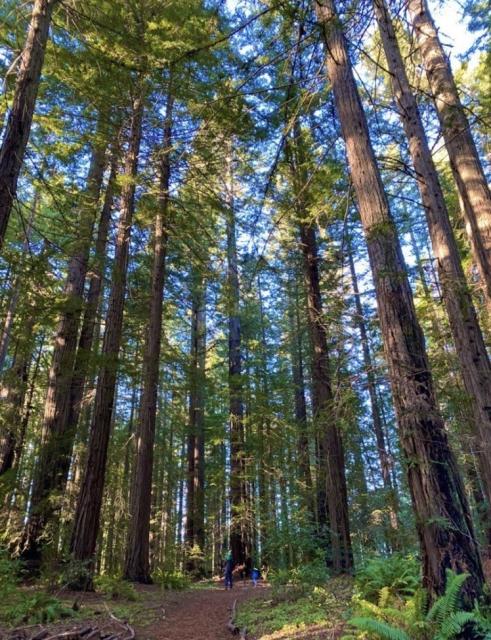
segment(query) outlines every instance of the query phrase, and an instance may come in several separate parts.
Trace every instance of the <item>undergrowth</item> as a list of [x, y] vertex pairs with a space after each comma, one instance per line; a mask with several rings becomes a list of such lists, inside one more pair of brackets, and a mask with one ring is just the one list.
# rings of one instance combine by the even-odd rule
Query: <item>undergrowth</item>
[[191, 577], [182, 572], [178, 571], [170, 571], [158, 570], [153, 573], [152, 577], [155, 583], [165, 589], [174, 590], [183, 590], [188, 589], [191, 585]]
[[251, 636], [265, 640], [269, 638], [291, 638], [293, 633], [313, 627], [326, 631], [342, 625], [343, 615], [349, 605], [352, 593], [352, 579], [348, 576], [329, 579], [324, 564], [319, 562], [307, 564], [302, 567], [288, 571], [281, 570], [267, 575], [271, 585], [271, 598], [266, 600], [254, 600], [241, 604], [238, 611], [237, 624], [242, 628], [246, 627]]
[[477, 606], [473, 611], [462, 610], [460, 603], [460, 594], [465, 582], [469, 578], [468, 574], [455, 574], [447, 569], [447, 584], [445, 593], [428, 609], [426, 594], [420, 585], [417, 565], [413, 558], [403, 558], [396, 556], [390, 558], [374, 559], [358, 572], [355, 583], [355, 591], [352, 603], [353, 617], [348, 621], [351, 632], [343, 636], [343, 640], [491, 640], [491, 624], [489, 620]]
[[132, 602], [137, 601], [139, 596], [133, 584], [124, 580], [117, 576], [107, 575], [100, 575], [93, 580], [97, 591], [102, 593], [113, 600], [123, 599]]
[[13, 626], [55, 622], [60, 619], [74, 616], [75, 612], [60, 600], [47, 592], [38, 589], [34, 590], [21, 587], [19, 576], [20, 572], [20, 564], [11, 560], [4, 554], [0, 554], [0, 624], [7, 626]]

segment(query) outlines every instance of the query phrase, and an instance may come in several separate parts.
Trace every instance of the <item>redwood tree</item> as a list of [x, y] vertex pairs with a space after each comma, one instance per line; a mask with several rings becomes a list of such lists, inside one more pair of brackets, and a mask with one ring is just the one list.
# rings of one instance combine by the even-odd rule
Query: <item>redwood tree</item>
[[150, 582], [149, 541], [152, 483], [153, 456], [160, 364], [163, 298], [168, 231], [169, 188], [171, 170], [170, 157], [171, 147], [173, 98], [171, 86], [169, 86], [165, 118], [163, 139], [159, 172], [159, 204], [155, 219], [153, 243], [153, 264], [151, 278], [151, 286], [149, 316], [143, 368], [143, 385], [136, 438], [136, 456], [130, 505], [130, 523], [124, 573], [126, 579], [146, 583]]
[[441, 43], [426, 0], [406, 0], [419, 52], [423, 62], [430, 87], [431, 93], [439, 118], [454, 178], [462, 201], [467, 233], [472, 246], [474, 258], [479, 268], [488, 299], [491, 303], [491, 192], [488, 185], [465, 111], [461, 103], [449, 60]]
[[73, 587], [90, 587], [99, 526], [104, 485], [109, 438], [111, 429], [119, 353], [121, 342], [131, 230], [135, 204], [135, 188], [141, 139], [145, 80], [140, 76], [136, 84], [132, 106], [128, 145], [125, 157], [124, 182], [121, 195], [120, 214], [117, 231], [115, 255], [111, 281], [112, 283], [106, 319], [102, 350], [102, 364], [98, 377], [89, 437], [87, 457], [84, 474], [77, 503], [70, 546], [70, 550], [75, 561], [86, 565], [88, 575], [81, 571], [81, 579], [74, 581]]
[[374, 0], [375, 10], [390, 73], [394, 97], [406, 135], [427, 222], [440, 283], [464, 383], [473, 415], [473, 432], [476, 437], [479, 466], [488, 504], [491, 504], [491, 366], [471, 295], [468, 288], [439, 179], [419, 113], [416, 99], [412, 93], [385, 0]]
[[471, 576], [463, 588], [468, 605], [481, 594], [484, 580], [481, 563], [466, 496], [454, 455], [450, 448], [436, 399], [422, 332], [417, 319], [411, 290], [397, 233], [371, 143], [366, 119], [353, 75], [347, 44], [332, 0], [314, 0], [314, 7], [325, 44], [327, 73], [331, 85], [363, 226], [376, 290], [379, 317], [389, 371], [402, 449], [406, 458], [408, 479], [421, 547], [424, 584], [433, 600], [445, 591], [445, 568], [451, 568], [459, 572], [468, 572]]

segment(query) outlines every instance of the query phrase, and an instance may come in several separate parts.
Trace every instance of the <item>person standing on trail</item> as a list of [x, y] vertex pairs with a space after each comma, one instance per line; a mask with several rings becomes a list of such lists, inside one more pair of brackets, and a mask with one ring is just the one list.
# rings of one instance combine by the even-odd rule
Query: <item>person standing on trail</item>
[[258, 586], [257, 585], [257, 583], [260, 578], [260, 572], [258, 568], [254, 566], [251, 573], [251, 577], [253, 584], [254, 587]]
[[232, 589], [233, 585], [233, 566], [234, 568], [232, 553], [230, 549], [226, 555], [225, 564], [225, 589], [229, 588]]

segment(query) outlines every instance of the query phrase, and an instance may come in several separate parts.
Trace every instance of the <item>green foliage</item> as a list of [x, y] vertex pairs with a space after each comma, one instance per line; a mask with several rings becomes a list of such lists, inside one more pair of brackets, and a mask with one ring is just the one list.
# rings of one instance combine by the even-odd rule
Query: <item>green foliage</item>
[[330, 580], [322, 586], [310, 586], [310, 590], [305, 584], [302, 593], [292, 588], [289, 599], [253, 600], [240, 605], [237, 620], [239, 627], [248, 629], [252, 637], [259, 637], [281, 631], [281, 637], [292, 637], [302, 630], [313, 627], [318, 631], [327, 631], [341, 626], [344, 613], [349, 603], [352, 592], [352, 580], [348, 577], [341, 577]]
[[55, 622], [60, 619], [70, 617], [74, 615], [73, 609], [69, 608], [55, 597], [43, 592], [38, 592], [31, 595], [23, 594], [17, 606], [12, 609], [10, 620], [15, 624], [22, 623], [29, 624], [48, 623]]
[[139, 596], [135, 589], [134, 585], [116, 576], [106, 575], [102, 575], [95, 578], [94, 582], [97, 590], [103, 593], [113, 599], [122, 599], [130, 601], [138, 601]]
[[0, 623], [10, 625], [48, 623], [74, 615], [74, 611], [68, 608], [55, 597], [43, 591], [34, 591], [21, 588], [19, 581], [21, 564], [11, 560], [5, 554], [0, 554]]
[[160, 585], [162, 588], [172, 590], [184, 590], [190, 587], [191, 581], [189, 576], [179, 571], [157, 570], [153, 575], [154, 582]]
[[328, 580], [328, 574], [325, 562], [323, 558], [319, 557], [317, 559], [290, 569], [277, 569], [268, 573], [268, 580], [271, 585], [274, 599], [278, 601], [282, 599], [294, 599], [305, 593], [310, 593], [314, 587], [318, 587], [325, 586]]
[[357, 573], [355, 582], [356, 592], [359, 598], [372, 602], [378, 602], [382, 590], [394, 597], [399, 598], [412, 596], [418, 588], [420, 579], [418, 561], [412, 556], [404, 556], [400, 554], [394, 554], [388, 557], [382, 557], [372, 558], [361, 567]]
[[437, 599], [428, 612], [424, 605], [425, 596], [422, 590], [415, 591], [413, 595], [403, 600], [396, 594], [391, 594], [387, 586], [380, 589], [378, 605], [370, 601], [354, 598], [357, 611], [361, 614], [350, 619], [349, 624], [357, 629], [354, 634], [344, 636], [344, 640], [358, 638], [368, 640], [451, 640], [459, 638], [491, 638], [490, 625], [477, 607], [474, 611], [464, 611], [459, 608], [459, 597], [463, 586], [469, 574], [456, 574], [447, 569], [447, 585], [444, 595]]

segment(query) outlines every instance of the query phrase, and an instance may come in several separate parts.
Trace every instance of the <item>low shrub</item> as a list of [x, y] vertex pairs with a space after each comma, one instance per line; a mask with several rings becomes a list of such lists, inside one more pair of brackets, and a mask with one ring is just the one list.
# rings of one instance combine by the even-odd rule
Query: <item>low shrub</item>
[[179, 571], [172, 571], [158, 570], [154, 572], [152, 576], [155, 583], [160, 585], [162, 588], [172, 590], [184, 590], [190, 587], [191, 583], [191, 580], [189, 576]]
[[99, 575], [94, 580], [94, 584], [97, 590], [109, 597], [115, 600], [122, 599], [134, 602], [138, 600], [139, 596], [133, 584], [124, 580], [117, 576], [105, 575]]

